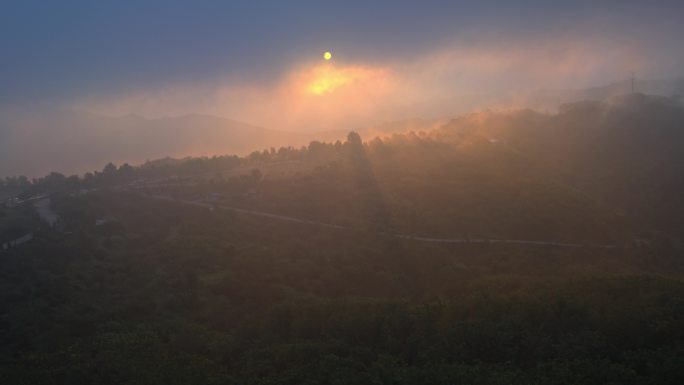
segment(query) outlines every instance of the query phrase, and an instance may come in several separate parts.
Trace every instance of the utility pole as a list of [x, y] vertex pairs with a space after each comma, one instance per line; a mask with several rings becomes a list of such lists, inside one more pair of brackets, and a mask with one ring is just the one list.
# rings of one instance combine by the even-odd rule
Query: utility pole
[[635, 92], [635, 72], [631, 71], [633, 72], [630, 72], [631, 76], [630, 75], [631, 85], [631, 93], [634, 94]]

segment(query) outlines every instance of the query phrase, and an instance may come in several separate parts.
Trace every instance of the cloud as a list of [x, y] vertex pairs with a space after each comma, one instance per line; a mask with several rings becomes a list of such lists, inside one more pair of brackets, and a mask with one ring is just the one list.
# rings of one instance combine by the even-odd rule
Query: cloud
[[382, 106], [394, 99], [392, 95], [406, 92], [399, 87], [400, 82], [393, 70], [387, 67], [325, 62], [305, 64], [287, 73], [277, 83], [265, 85], [242, 83], [187, 85], [137, 93], [94, 101], [90, 100], [77, 103], [74, 107], [109, 115], [118, 115], [131, 113], [146, 116], [180, 115], [190, 113], [204, 113], [226, 117], [272, 128], [301, 131], [334, 129], [346, 126], [364, 124], [377, 116]]
[[263, 82], [250, 78], [237, 81], [233, 78], [209, 82], [188, 83], [99, 98], [93, 98], [75, 103], [78, 108], [113, 115], [133, 113], [148, 116], [180, 115], [190, 113], [204, 113], [222, 116], [271, 128], [300, 131], [334, 129], [352, 129], [388, 121], [419, 117], [443, 117], [483, 107], [536, 107], [530, 95], [543, 90], [573, 89], [627, 79], [631, 71], [637, 71], [641, 77], [656, 76], [666, 72], [667, 62], [659, 60], [652, 47], [645, 42], [630, 42], [607, 39], [586, 40], [570, 36], [550, 36], [520, 41], [485, 41], [475, 44], [456, 40], [425, 53], [409, 58], [390, 58], [380, 61], [348, 60], [343, 53], [327, 63], [317, 56], [314, 60], [297, 62], [279, 71], [282, 75], [273, 81]]
[[67, 3], [32, 0], [9, 0], [0, 15], [0, 45], [3, 49], [3, 58], [0, 62], [0, 104], [71, 101], [78, 99], [98, 98], [167, 91], [184, 87], [211, 87], [237, 86], [242, 82], [272, 86], [288, 74], [293, 63], [331, 49], [344, 55], [351, 62], [373, 67], [385, 67], [394, 61], [411, 63], [427, 55], [456, 46], [475, 48], [479, 46], [515, 46], [526, 41], [563, 39], [569, 36], [586, 41], [613, 40], [616, 46], [647, 43], [658, 60], [668, 62], [669, 71], [681, 70], [682, 50], [679, 37], [684, 33], [684, 26], [681, 22], [684, 5], [681, 1], [659, 0], [648, 1], [624, 0], [555, 2], [528, 0], [515, 2], [461, 1], [399, 1], [393, 0], [328, 2], [299, 0], [285, 2], [209, 1], [198, 0], [197, 4], [178, 0], [159, 0], [103, 2], [76, 0]]

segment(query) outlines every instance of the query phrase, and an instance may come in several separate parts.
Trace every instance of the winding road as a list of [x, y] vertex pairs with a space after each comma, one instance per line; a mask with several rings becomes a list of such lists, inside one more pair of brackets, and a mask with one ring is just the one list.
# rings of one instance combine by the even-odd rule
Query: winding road
[[[614, 245], [602, 244], [577, 243], [534, 240], [504, 239], [486, 239], [482, 238], [478, 239], [468, 238], [440, 238], [426, 237], [404, 234], [390, 234], [396, 238], [430, 243], [477, 244], [512, 244], [559, 247], [570, 248], [578, 248], [585, 247], [611, 249], [618, 247]], [[212, 210], [222, 210], [263, 217], [278, 220], [301, 224], [318, 226], [339, 229], [349, 229], [349, 227], [295, 217], [288, 216], [247, 209], [231, 207], [196, 201], [175, 199], [170, 197], [158, 195], [145, 195], [146, 197], [187, 204]]]

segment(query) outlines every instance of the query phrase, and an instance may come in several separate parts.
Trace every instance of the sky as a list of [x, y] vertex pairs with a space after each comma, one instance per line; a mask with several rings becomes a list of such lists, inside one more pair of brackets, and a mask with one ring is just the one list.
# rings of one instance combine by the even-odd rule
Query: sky
[[[439, 117], [488, 105], [508, 107], [524, 106], [531, 91], [588, 87], [624, 80], [634, 70], [640, 79], [681, 78], [684, 61], [684, 1], [436, 1], [367, 1], [243, 1], [173, 0], [63, 1], [5, 0], [0, 4], [0, 113], [57, 108], [67, 108], [114, 116], [133, 114], [149, 117], [210, 114], [276, 129], [306, 131], [346, 128], [415, 117]], [[334, 56], [328, 62], [322, 58], [327, 50]]]

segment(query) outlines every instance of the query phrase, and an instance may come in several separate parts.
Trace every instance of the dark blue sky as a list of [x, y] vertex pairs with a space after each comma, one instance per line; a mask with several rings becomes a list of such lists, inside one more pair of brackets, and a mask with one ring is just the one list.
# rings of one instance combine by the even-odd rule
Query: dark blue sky
[[625, 44], [631, 40], [645, 42], [659, 58], [653, 75], [674, 76], [672, 68], [682, 67], [681, 39], [684, 34], [684, 1], [570, 1], [560, 2], [538, 1], [499, 2], [483, 1], [279, 1], [150, 1], [136, 0], [100, 1], [63, 1], [4, 0], [0, 6], [0, 104], [64, 100], [129, 92], [154, 87], [232, 79], [255, 84], [274, 82], [295, 63], [327, 49], [340, 53], [349, 62], [370, 63], [409, 60], [445, 46], [461, 45], [516, 44], [555, 37], [592, 40], [599, 39]]

